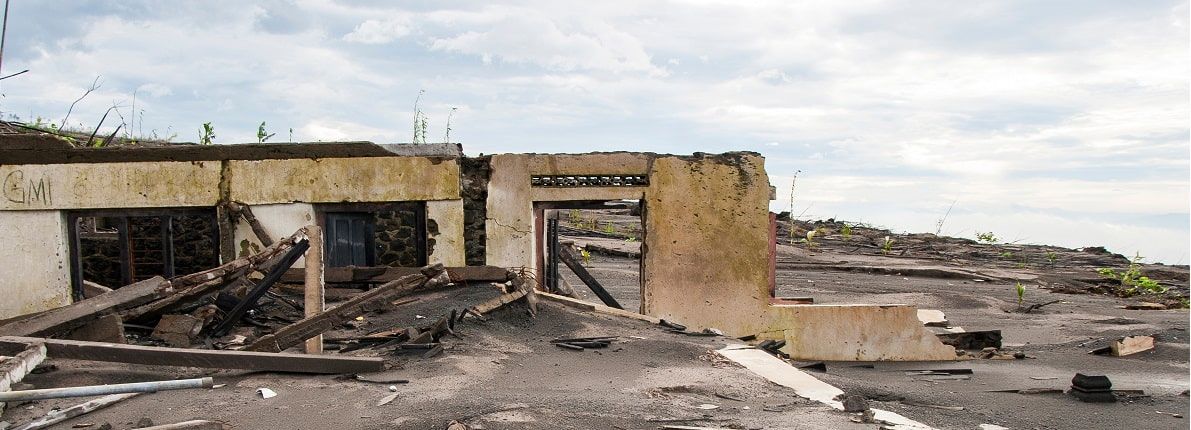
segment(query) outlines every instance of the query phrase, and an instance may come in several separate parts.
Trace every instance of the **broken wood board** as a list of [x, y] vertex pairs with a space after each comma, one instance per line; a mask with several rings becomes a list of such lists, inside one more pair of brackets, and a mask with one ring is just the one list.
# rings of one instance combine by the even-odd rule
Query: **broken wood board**
[[[781, 359], [759, 349], [745, 345], [730, 345], [716, 351], [720, 355], [742, 366], [756, 374], [774, 383], [793, 389], [798, 396], [822, 403], [837, 410], [844, 410], [843, 403], [835, 399], [845, 393], [840, 389], [817, 379], [811, 375], [801, 371]], [[892, 429], [907, 430], [933, 430], [931, 427], [893, 412], [877, 409], [872, 409], [875, 419], [888, 423]]]
[[[324, 283], [387, 283], [414, 274], [418, 274], [421, 269], [416, 267], [366, 267], [351, 266], [347, 267], [324, 267]], [[445, 267], [451, 282], [503, 282], [512, 278], [512, 274], [505, 268], [494, 266], [467, 266], [463, 267]], [[291, 268], [281, 277], [281, 283], [300, 284], [305, 281], [305, 268]]]
[[230, 428], [219, 422], [207, 420], [190, 420], [181, 422], [147, 427], [141, 427], [140, 430], [221, 430], [226, 428]]
[[60, 358], [135, 364], [226, 369], [240, 369], [285, 372], [330, 374], [368, 372], [383, 370], [385, 362], [380, 358], [354, 357], [220, 350], [186, 349], [53, 339], [10, 336], [0, 336], [0, 354], [8, 354], [24, 349], [27, 344], [44, 343], [49, 356]]
[[119, 288], [115, 291], [44, 312], [30, 318], [20, 320], [0, 326], [0, 334], [15, 336], [46, 336], [59, 334], [81, 326], [100, 317], [102, 314], [124, 310], [170, 295], [176, 291], [170, 282], [159, 276], [155, 277]]
[[122, 343], [126, 343], [124, 327], [122, 318], [117, 314], [108, 314], [106, 315], [75, 329], [64, 335], [62, 337], [66, 339], [102, 342]]
[[558, 255], [560, 260], [577, 276], [581, 279], [604, 304], [612, 308], [623, 309], [623, 306], [618, 303], [603, 287], [586, 269], [569, 249], [560, 246]]
[[423, 289], [446, 285], [448, 280], [441, 264], [424, 267], [422, 273], [410, 275], [375, 288], [324, 312], [304, 319], [282, 328], [276, 332], [262, 337], [244, 349], [250, 351], [279, 352], [329, 330], [335, 326], [372, 310], [384, 308], [393, 300]]
[[1100, 355], [1125, 356], [1154, 349], [1154, 338], [1151, 336], [1143, 336], [1142, 335], [1125, 337], [1114, 341], [1108, 346], [1099, 348], [1088, 352], [1091, 354]]
[[47, 428], [60, 422], [98, 410], [127, 399], [134, 397], [144, 393], [125, 393], [109, 395], [92, 400], [61, 410], [56, 409], [52, 410], [42, 417], [18, 427], [16, 427], [12, 430], [33, 430]]
[[169, 346], [182, 348], [190, 346], [193, 338], [199, 334], [203, 327], [203, 320], [189, 315], [175, 314], [163, 315], [151, 334], [151, 337], [157, 339], [165, 341]]
[[497, 309], [501, 308], [508, 304], [523, 298], [527, 295], [528, 289], [524, 289], [500, 295], [484, 302], [468, 308], [468, 312], [477, 316], [482, 316]]
[[92, 298], [105, 293], [113, 291], [113, 289], [87, 280], [82, 280], [82, 293], [84, 298]]
[[559, 295], [538, 291], [537, 290], [536, 295], [541, 298], [574, 308], [603, 314], [633, 319], [648, 322], [654, 324], [660, 323], [661, 319], [621, 309], [617, 309], [600, 304], [593, 303]]

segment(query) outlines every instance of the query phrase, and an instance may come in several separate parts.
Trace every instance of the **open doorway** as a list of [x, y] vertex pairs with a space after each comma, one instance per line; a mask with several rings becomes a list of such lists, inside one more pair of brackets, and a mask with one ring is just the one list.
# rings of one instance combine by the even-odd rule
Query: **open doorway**
[[645, 233], [639, 200], [616, 200], [612, 201], [538, 203], [535, 208], [541, 222], [537, 223], [540, 262], [543, 286], [548, 290], [570, 295], [583, 300], [640, 312], [643, 292], [642, 243]]

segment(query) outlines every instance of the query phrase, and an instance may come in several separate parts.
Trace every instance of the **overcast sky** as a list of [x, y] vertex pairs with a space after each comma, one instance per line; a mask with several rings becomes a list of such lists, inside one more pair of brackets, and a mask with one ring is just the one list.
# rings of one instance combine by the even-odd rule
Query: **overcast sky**
[[932, 232], [954, 201], [942, 233], [972, 238], [977, 231], [991, 231], [1003, 240], [1076, 246], [1102, 245], [1122, 254], [1140, 253], [1151, 261], [1188, 263], [1191, 166], [1191, 64], [1187, 1], [898, 1], [746, 2], [703, 0], [664, 2], [518, 2], [495, 6], [483, 2], [291, 1], [241, 2], [13, 1], [9, 15], [2, 74], [28, 69], [29, 73], [2, 81], [0, 107], [6, 118], [61, 120], [70, 104], [99, 76], [102, 86], [75, 107], [69, 126], [93, 126], [112, 103], [130, 118], [136, 91], [136, 132], [196, 142], [202, 122], [213, 122], [219, 143], [255, 142], [257, 125], [265, 120], [276, 141], [296, 140], [368, 140], [384, 143], [411, 141], [414, 101], [424, 89], [420, 105], [429, 117], [429, 141], [443, 141], [452, 107], [450, 140], [462, 143], [467, 153], [523, 152], [648, 151], [679, 153], [743, 150], [760, 152], [779, 197], [772, 209], [788, 210], [791, 181], [798, 172], [793, 208], [796, 216], [868, 222], [900, 231]]

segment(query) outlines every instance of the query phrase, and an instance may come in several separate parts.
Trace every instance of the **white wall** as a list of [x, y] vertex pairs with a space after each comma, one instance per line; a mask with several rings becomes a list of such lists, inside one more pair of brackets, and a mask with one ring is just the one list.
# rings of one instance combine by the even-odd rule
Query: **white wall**
[[64, 214], [59, 211], [0, 211], [0, 241], [5, 247], [0, 256], [0, 319], [8, 318], [71, 304], [70, 267], [66, 223]]
[[[299, 229], [308, 225], [317, 224], [313, 205], [305, 203], [291, 203], [289, 204], [265, 204], [251, 205], [252, 212], [274, 241], [291, 236]], [[236, 225], [234, 242], [237, 258], [245, 256], [245, 244], [249, 247], [247, 255], [253, 254], [264, 248], [248, 224], [241, 219]], [[304, 267], [304, 259], [299, 259], [292, 267]]]

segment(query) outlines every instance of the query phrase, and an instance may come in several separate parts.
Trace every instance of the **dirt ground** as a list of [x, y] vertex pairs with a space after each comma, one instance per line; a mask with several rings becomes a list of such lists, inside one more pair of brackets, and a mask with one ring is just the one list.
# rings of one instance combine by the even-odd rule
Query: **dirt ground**
[[[790, 235], [790, 223], [779, 223], [777, 297], [812, 297], [816, 303], [899, 303], [943, 311], [951, 324], [969, 330], [1001, 330], [1005, 350], [1024, 352], [1030, 358], [1022, 360], [970, 360], [951, 363], [827, 363], [827, 372], [814, 375], [852, 394], [860, 394], [877, 406], [939, 428], [973, 428], [986, 423], [1013, 428], [1070, 429], [1097, 428], [1188, 428], [1189, 349], [1187, 309], [1127, 310], [1123, 306], [1143, 302], [1165, 303], [1177, 307], [1186, 303], [1188, 267], [1144, 263], [1139, 269], [1170, 290], [1163, 294], [1136, 294], [1123, 298], [1119, 286], [1097, 274], [1099, 267], [1126, 271], [1131, 259], [1096, 248], [1080, 250], [1034, 245], [979, 243], [973, 240], [922, 235], [900, 235], [861, 226], [852, 227], [851, 237], [845, 238], [838, 222], [794, 223], [794, 235]], [[639, 249], [632, 242], [613, 245], [603, 234], [577, 234], [567, 238], [594, 250], [589, 267], [621, 303], [638, 303], [640, 294], [636, 276], [639, 259], [623, 256], [623, 250]], [[1116, 389], [1142, 390], [1145, 394], [1113, 404], [1082, 403], [1065, 394], [1025, 394], [992, 392], [998, 390], [1041, 388], [1067, 389], [1075, 372], [1108, 375]], [[1152, 334], [1156, 339], [1156, 349], [1123, 358], [1087, 354], [1117, 337]], [[906, 374], [907, 369], [965, 368], [974, 370], [969, 380], [934, 380]], [[637, 218], [620, 212], [604, 216], [622, 224]], [[599, 301], [576, 280], [571, 280], [577, 291], [594, 301]], [[1020, 307], [1057, 301], [1025, 314]], [[805, 240], [806, 230], [820, 229], [809, 247]], [[882, 250], [885, 235], [895, 243], [888, 252]], [[1019, 306], [1016, 290], [1018, 282], [1026, 289]], [[607, 248], [617, 248], [611, 253], [597, 252]]]
[[[986, 244], [964, 239], [892, 234], [895, 246], [882, 250], [884, 231], [857, 227], [845, 238], [836, 223], [782, 223], [779, 229], [777, 296], [813, 297], [816, 303], [905, 303], [943, 311], [951, 324], [969, 330], [1002, 330], [1005, 350], [1024, 352], [1027, 359], [913, 363], [831, 362], [813, 376], [867, 400], [873, 405], [941, 429], [975, 429], [986, 423], [1017, 429], [1188, 428], [1188, 310], [1125, 310], [1123, 306], [1143, 302], [1185, 304], [1188, 272], [1186, 266], [1143, 265], [1141, 270], [1171, 290], [1164, 294], [1127, 294], [1096, 275], [1097, 267], [1127, 270], [1129, 259], [1097, 249], [1080, 250], [1022, 245]], [[668, 332], [653, 324], [575, 310], [543, 301], [535, 318], [519, 301], [481, 320], [471, 319], [455, 326], [458, 337], [445, 337], [445, 352], [434, 357], [367, 349], [351, 353], [386, 357], [391, 369], [377, 374], [326, 376], [121, 365], [49, 358], [56, 370], [27, 376], [23, 389], [210, 376], [222, 387], [145, 394], [53, 428], [98, 428], [106, 422], [116, 429], [132, 428], [144, 417], [161, 424], [194, 419], [220, 420], [240, 429], [279, 428], [442, 429], [453, 419], [485, 429], [655, 429], [664, 424], [755, 429], [878, 429], [878, 425], [852, 423], [852, 416], [803, 399], [710, 352], [739, 340], [721, 337], [694, 337]], [[629, 310], [640, 304], [637, 216], [607, 210], [599, 219], [616, 225], [612, 234], [572, 227], [563, 237], [590, 251], [586, 268]], [[327, 337], [348, 337], [389, 328], [423, 324], [497, 295], [497, 289], [485, 283], [419, 295], [419, 300], [338, 328]], [[994, 390], [1068, 387], [1075, 372], [1108, 375], [1116, 389], [1142, 390], [1144, 394], [1110, 404], [1082, 403], [1065, 394], [1016, 394]], [[1094, 356], [1086, 353], [1116, 337], [1143, 334], [1156, 336], [1156, 349], [1125, 357]], [[19, 424], [58, 408], [83, 402], [86, 398], [39, 401], [10, 405], [0, 420]], [[619, 336], [609, 349], [573, 351], [553, 346], [550, 339], [583, 336]], [[971, 368], [971, 379], [935, 380], [906, 374], [907, 370]], [[584, 300], [599, 301], [565, 266], [563, 276]], [[810, 245], [799, 239], [814, 228], [823, 228]], [[264, 400], [255, 391], [263, 386], [279, 393]], [[1057, 301], [1025, 314], [1020, 307]], [[1026, 288], [1020, 305], [1015, 288], [1019, 282]]]

